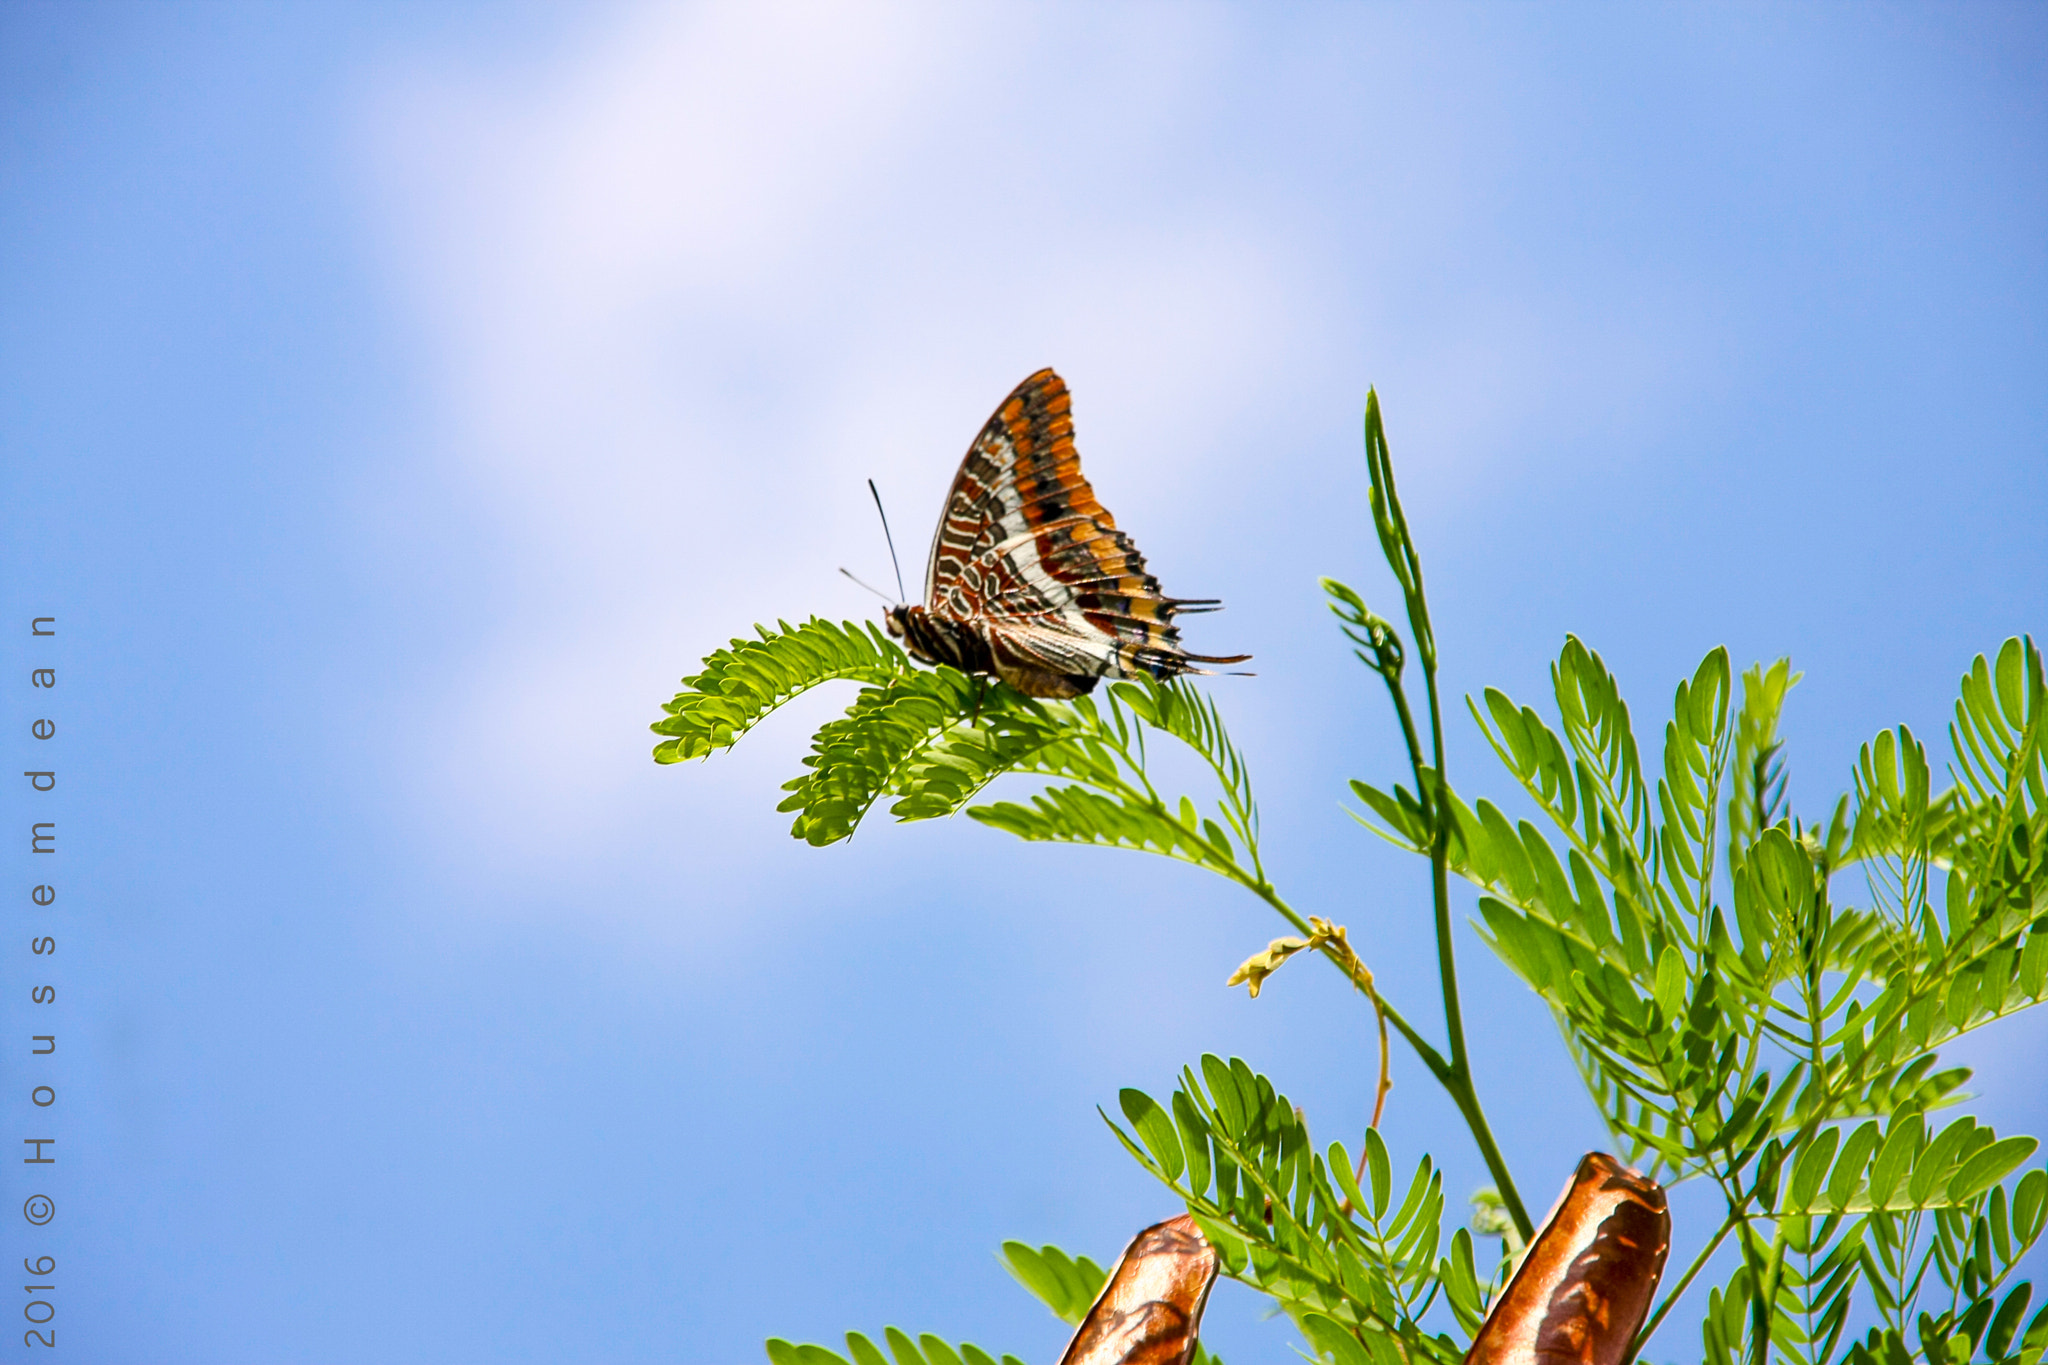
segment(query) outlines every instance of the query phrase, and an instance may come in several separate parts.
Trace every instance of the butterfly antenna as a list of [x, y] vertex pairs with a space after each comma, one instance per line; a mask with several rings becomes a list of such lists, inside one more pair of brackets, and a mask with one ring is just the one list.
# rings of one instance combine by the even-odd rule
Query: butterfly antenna
[[878, 511], [883, 527], [899, 588], [898, 602], [904, 602], [908, 600], [903, 584], [900, 568], [883, 505], [874, 481], [870, 478], [867, 483]]
[[891, 599], [886, 593], [874, 588], [860, 579], [842, 566], [839, 571], [845, 576], [855, 583], [884, 601], [895, 605], [895, 600]]

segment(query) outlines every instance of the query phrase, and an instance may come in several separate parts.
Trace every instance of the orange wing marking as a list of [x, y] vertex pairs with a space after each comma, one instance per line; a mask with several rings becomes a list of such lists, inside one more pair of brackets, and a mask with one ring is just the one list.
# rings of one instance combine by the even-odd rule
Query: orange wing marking
[[931, 546], [923, 605], [892, 608], [887, 623], [918, 659], [996, 675], [1031, 696], [1071, 697], [1090, 691], [1100, 677], [1166, 679], [1211, 663], [1238, 663], [1248, 656], [1201, 656], [1183, 650], [1173, 618], [1179, 612], [1215, 609], [1217, 602], [1166, 597], [1138, 549], [1096, 497], [1074, 450], [1070, 394], [1049, 368], [1026, 378], [989, 419], [959, 466]]

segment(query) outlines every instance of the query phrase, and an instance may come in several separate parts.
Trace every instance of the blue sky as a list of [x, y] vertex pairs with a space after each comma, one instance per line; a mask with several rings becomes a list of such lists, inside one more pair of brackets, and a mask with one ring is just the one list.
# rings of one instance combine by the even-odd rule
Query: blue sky
[[[1365, 1021], [1335, 981], [1304, 970], [1251, 1003], [1220, 981], [1277, 929], [1229, 887], [1128, 854], [1025, 847], [969, 822], [871, 828], [824, 852], [790, 841], [776, 791], [840, 696], [806, 698], [730, 756], [657, 770], [645, 726], [699, 656], [758, 620], [871, 612], [836, 570], [888, 574], [862, 480], [874, 476], [914, 547], [977, 424], [1020, 377], [1050, 363], [1068, 378], [1090, 475], [1172, 592], [1227, 599], [1190, 631], [1196, 649], [1255, 652], [1259, 677], [1214, 685], [1258, 778], [1275, 875], [1296, 905], [1346, 921], [1383, 983], [1426, 1016], [1430, 965], [1423, 879], [1346, 817], [1344, 779], [1394, 773], [1392, 723], [1321, 613], [1319, 574], [1390, 596], [1367, 542], [1358, 414], [1376, 384], [1431, 586], [1449, 689], [1536, 696], [1566, 631], [1601, 648], [1646, 716], [1712, 645], [1805, 670], [1788, 719], [1795, 800], [1830, 805], [1860, 742], [1893, 722], [1934, 737], [1971, 655], [2048, 624], [2048, 22], [2039, 6], [1130, 6], [102, 5], [12, 2], [0, 10], [0, 437], [6, 448], [6, 620], [56, 615], [60, 636], [10, 647], [10, 678], [55, 660], [57, 738], [22, 738], [40, 702], [9, 683], [10, 744], [61, 779], [9, 806], [61, 819], [56, 874], [59, 905], [17, 921], [58, 935], [56, 1006], [31, 1009], [26, 955], [8, 960], [15, 1034], [60, 1031], [58, 1105], [7, 1112], [58, 1133], [57, 1220], [8, 1244], [56, 1258], [64, 1349], [93, 1362], [753, 1360], [767, 1334], [818, 1340], [892, 1321], [1049, 1361], [1064, 1334], [992, 1259], [1005, 1237], [1106, 1256], [1168, 1208], [1092, 1112], [1211, 1050], [1271, 1071], [1328, 1138], [1362, 1123], [1372, 1082]], [[1463, 946], [1484, 1095], [1524, 1184], [1541, 1203], [1600, 1131], [1542, 1011], [1468, 933]], [[2041, 1132], [2048, 1025], [2029, 1016], [1960, 1049], [2001, 1128]], [[1388, 1124], [1398, 1158], [1434, 1150], [1460, 1196], [1482, 1169], [1425, 1076], [1399, 1061]], [[1234, 1365], [1294, 1360], [1286, 1334], [1226, 1285], [1206, 1335]], [[1451, 772], [1475, 794], [1504, 785], [1462, 723]], [[1694, 1359], [1690, 1329], [1651, 1354]]]

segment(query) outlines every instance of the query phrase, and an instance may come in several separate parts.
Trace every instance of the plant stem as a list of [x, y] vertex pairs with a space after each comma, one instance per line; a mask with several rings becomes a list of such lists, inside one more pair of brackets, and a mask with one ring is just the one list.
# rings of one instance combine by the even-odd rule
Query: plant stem
[[1482, 1109], [1470, 1071], [1457, 979], [1448, 887], [1449, 802], [1443, 798], [1443, 734], [1433, 658], [1424, 657], [1422, 663], [1430, 710], [1433, 767], [1425, 764], [1412, 712], [1398, 676], [1383, 676], [1400, 724], [1418, 793], [1433, 830], [1430, 853], [1433, 917], [1436, 937], [1440, 984], [1450, 1052], [1448, 1062], [1416, 1036], [1398, 1015], [1392, 1016], [1396, 1025], [1457, 1105], [1493, 1179], [1505, 1207], [1525, 1243], [1534, 1238], [1534, 1226]]
[[[1448, 1089], [1452, 1085], [1452, 1066], [1405, 1018], [1379, 991], [1373, 979], [1354, 954], [1346, 955], [1333, 944], [1325, 943], [1319, 951], [1366, 994], [1383, 1021], [1390, 1021], [1435, 1078]], [[1312, 936], [1315, 931], [1308, 921], [1283, 900], [1273, 887], [1239, 876], [1239, 882], [1266, 902], [1303, 936]], [[1382, 1076], [1383, 1086], [1390, 1086], [1383, 1063]]]
[[1752, 1365], [1768, 1365], [1771, 1345], [1771, 1329], [1784, 1248], [1784, 1228], [1781, 1221], [1775, 1229], [1767, 1257], [1759, 1259], [1754, 1253], [1757, 1240], [1745, 1222], [1744, 1249], [1752, 1264], [1750, 1327], [1751, 1337], [1749, 1356]]
[[1534, 1239], [1534, 1226], [1480, 1104], [1470, 1069], [1455, 964], [1454, 934], [1448, 894], [1448, 857], [1452, 807], [1445, 795], [1443, 730], [1433, 655], [1425, 654], [1422, 661], [1430, 714], [1435, 787], [1428, 800], [1434, 827], [1431, 855], [1432, 891], [1442, 996], [1454, 1080], [1449, 1088], [1487, 1165], [1506, 1209], [1525, 1243]]
[[1445, 787], [1443, 741], [1437, 684], [1433, 662], [1425, 657], [1423, 667], [1430, 714], [1434, 785], [1428, 804], [1434, 822], [1431, 855], [1432, 889], [1443, 1000], [1453, 1065], [1463, 1072], [1467, 1071], [1467, 1055], [1456, 974], [1453, 936], [1448, 894], [1448, 848], [1451, 828], [1450, 805], [1443, 795]]
[[1667, 1291], [1664, 1298], [1645, 1324], [1637, 1333], [1621, 1365], [1629, 1365], [1654, 1334], [1662, 1322], [1740, 1219], [1739, 1214], [1731, 1213], [1708, 1243], [1695, 1257], [1677, 1283]]
[[[1376, 1088], [1373, 1111], [1368, 1127], [1376, 1129], [1381, 1122], [1386, 1098], [1392, 1086], [1386, 1009], [1375, 1000], [1375, 1008], [1379, 1055], [1379, 1076]], [[1361, 1143], [1362, 1155], [1365, 1147]]]

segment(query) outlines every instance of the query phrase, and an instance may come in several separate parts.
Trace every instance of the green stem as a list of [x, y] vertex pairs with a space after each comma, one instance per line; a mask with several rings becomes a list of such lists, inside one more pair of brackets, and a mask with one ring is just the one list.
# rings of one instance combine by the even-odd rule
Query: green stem
[[1403, 1037], [1438, 1082], [1448, 1090], [1452, 1088], [1453, 1075], [1450, 1065], [1434, 1047], [1412, 1027], [1400, 1013], [1373, 988], [1368, 992], [1385, 1017]]
[[1525, 1243], [1533, 1239], [1535, 1228], [1482, 1109], [1470, 1071], [1456, 971], [1454, 941], [1448, 890], [1448, 849], [1451, 827], [1451, 805], [1446, 796], [1443, 732], [1433, 652], [1423, 654], [1422, 663], [1429, 706], [1436, 789], [1430, 800], [1434, 831], [1431, 854], [1433, 903], [1443, 1003], [1454, 1078], [1449, 1088], [1487, 1165], [1505, 1207]]
[[[1405, 1018], [1400, 1011], [1382, 996], [1369, 975], [1362, 977], [1355, 972], [1351, 963], [1332, 945], [1326, 944], [1320, 951], [1363, 991], [1408, 1043], [1434, 1077], [1447, 1089], [1451, 1088], [1454, 1074], [1451, 1065]], [[1286, 903], [1270, 885], [1239, 878], [1240, 883], [1264, 901], [1305, 937], [1313, 936], [1314, 930], [1307, 920]]]
[[1441, 989], [1450, 1055], [1448, 1061], [1422, 1041], [1397, 1015], [1389, 1016], [1457, 1106], [1489, 1170], [1507, 1212], [1525, 1243], [1533, 1239], [1535, 1228], [1480, 1103], [1470, 1070], [1455, 964], [1454, 936], [1448, 893], [1448, 851], [1451, 804], [1443, 798], [1443, 737], [1434, 662], [1424, 657], [1423, 668], [1430, 709], [1433, 768], [1426, 768], [1412, 712], [1398, 677], [1383, 675], [1398, 717], [1418, 792], [1433, 831], [1430, 853], [1433, 913]]
[[1768, 1365], [1771, 1345], [1771, 1331], [1784, 1250], [1782, 1222], [1777, 1225], [1767, 1252], [1759, 1252], [1759, 1241], [1745, 1219], [1743, 1236], [1745, 1255], [1752, 1267], [1749, 1365]]
[[[1425, 679], [1429, 700], [1436, 788], [1428, 802], [1433, 825], [1431, 853], [1432, 893], [1441, 989], [1452, 1065], [1469, 1082], [1469, 1067], [1456, 972], [1454, 940], [1448, 893], [1448, 849], [1451, 822], [1449, 802], [1442, 795], [1444, 782], [1443, 745], [1434, 670], [1425, 663]], [[1502, 1192], [1516, 1210], [1517, 1226], [1527, 1224], [1526, 1214], [1518, 1210], [1519, 1201]], [[1523, 1235], [1528, 1238], [1531, 1229], [1523, 1225]], [[1476, 1095], [1472, 1104], [1477, 1109]]]
[[[1461, 1078], [1450, 1063], [1379, 992], [1369, 975], [1360, 978], [1335, 950], [1326, 946], [1323, 953], [1366, 993], [1384, 1017], [1394, 1025], [1439, 1083], [1457, 1099], [1462, 1113], [1478, 1114], [1476, 1096], [1470, 1095], [1469, 1078]], [[1260, 898], [1305, 938], [1315, 933], [1307, 919], [1291, 907], [1264, 878], [1247, 875], [1222, 849], [1215, 860], [1191, 863], [1222, 874]], [[1133, 804], [1148, 804], [1162, 815], [1170, 814], [1126, 746], [1105, 738], [1104, 743], [1119, 755], [1145, 786], [1143, 794], [1120, 779], [1093, 779], [1089, 785]], [[1494, 1168], [1499, 1156], [1480, 1113], [1478, 1136], [1483, 1150], [1493, 1152], [1488, 1165]], [[1503, 1163], [1494, 1172], [1503, 1189], [1511, 1190]]]
[[1698, 1253], [1675, 1285], [1667, 1291], [1664, 1298], [1645, 1324], [1637, 1333], [1621, 1365], [1629, 1365], [1651, 1338], [1666, 1317], [1727, 1236], [1741, 1220], [1739, 1214], [1731, 1213], [1705, 1247]]
[[1261, 898], [1304, 937], [1312, 936], [1314, 931], [1307, 919], [1292, 909], [1270, 885], [1253, 881], [1247, 878], [1239, 878], [1241, 884]]

